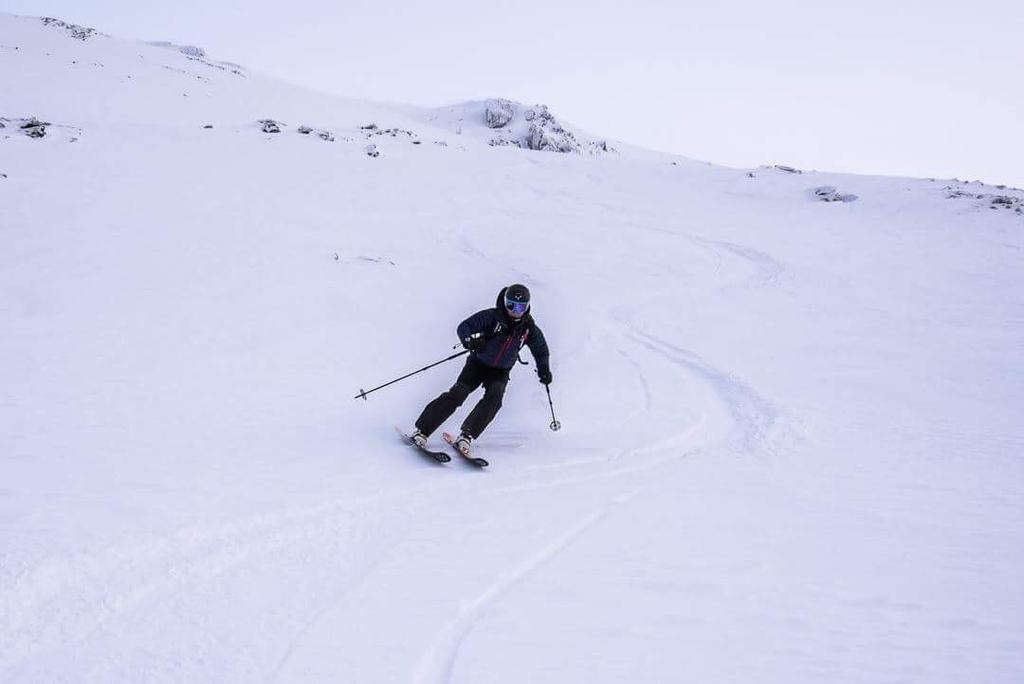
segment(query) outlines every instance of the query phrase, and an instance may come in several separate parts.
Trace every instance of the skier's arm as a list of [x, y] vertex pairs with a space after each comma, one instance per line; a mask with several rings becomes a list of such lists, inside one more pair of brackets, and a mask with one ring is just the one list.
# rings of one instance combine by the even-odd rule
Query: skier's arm
[[484, 309], [472, 315], [460, 323], [456, 330], [460, 341], [462, 341], [474, 334], [479, 333], [486, 337], [491, 325], [493, 309]]
[[539, 326], [534, 323], [531, 331], [528, 337], [527, 344], [535, 360], [537, 367], [538, 376], [541, 382], [545, 384], [550, 384], [552, 380], [549, 362], [549, 349], [544, 335]]

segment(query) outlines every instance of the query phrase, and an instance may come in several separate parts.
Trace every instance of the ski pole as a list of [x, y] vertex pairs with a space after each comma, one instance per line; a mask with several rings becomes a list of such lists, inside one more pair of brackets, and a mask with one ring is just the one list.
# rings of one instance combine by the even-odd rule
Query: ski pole
[[551, 401], [550, 388], [546, 383], [545, 388], [546, 390], [552, 417], [552, 421], [549, 426], [552, 431], [557, 431], [561, 428], [561, 424], [555, 417], [552, 400]]
[[438, 365], [469, 353], [469, 350], [467, 349], [424, 367], [383, 384], [370, 390], [366, 390], [360, 389], [360, 392], [354, 398], [362, 398], [366, 400], [368, 394], [393, 384]]

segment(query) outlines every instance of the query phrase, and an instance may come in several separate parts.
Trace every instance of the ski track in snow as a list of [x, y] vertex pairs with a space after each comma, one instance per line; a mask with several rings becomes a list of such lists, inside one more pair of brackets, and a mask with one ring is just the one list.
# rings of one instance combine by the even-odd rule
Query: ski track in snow
[[[589, 514], [512, 569], [494, 578], [484, 591], [463, 603], [422, 658], [416, 672], [415, 681], [421, 684], [450, 682], [460, 649], [466, 637], [491, 606], [530, 574], [552, 559], [611, 512], [611, 504]], [[684, 372], [699, 376], [714, 387], [742, 430], [744, 445], [752, 449], [765, 440], [767, 426], [777, 420], [778, 412], [749, 388], [690, 353], [649, 335], [633, 331], [627, 336], [642, 347], [655, 352]], [[663, 440], [625, 451], [603, 459], [588, 459], [544, 466], [545, 469], [575, 467], [617, 460], [629, 461], [646, 454], [663, 453], [662, 457], [649, 460], [642, 464], [619, 467], [607, 471], [550, 479], [542, 483], [493, 489], [493, 494], [512, 494], [527, 490], [574, 485], [593, 479], [615, 478], [644, 472], [694, 455], [702, 449], [685, 450], [685, 444], [692, 444], [692, 438], [704, 429], [703, 417], [697, 423]], [[638, 373], [644, 392], [644, 403], [638, 414], [652, 410], [654, 401], [640, 364], [624, 349], [618, 350]], [[613, 504], [624, 504], [635, 496], [635, 492], [613, 497]]]
[[421, 684], [450, 682], [454, 665], [462, 642], [490, 605], [531, 573], [561, 552], [607, 514], [607, 509], [600, 509], [585, 517], [521, 563], [507, 572], [500, 575], [479, 595], [461, 605], [457, 613], [441, 630], [437, 638], [427, 651], [416, 669], [414, 681]]
[[[395, 526], [394, 510], [402, 510], [407, 518], [438, 504], [458, 490], [479, 490], [479, 485], [463, 479], [441, 485], [423, 485], [396, 490], [362, 500], [340, 501], [258, 515], [212, 527], [192, 526], [155, 541], [121, 547], [36, 569], [27, 576], [17, 578], [3, 594], [4, 634], [19, 636], [16, 641], [3, 643], [4, 661], [1, 666], [17, 673], [17, 663], [37, 652], [81, 643], [117, 618], [126, 618], [145, 606], [232, 573], [243, 573], [247, 565], [301, 555], [301, 548], [319, 546], [325, 539], [348, 540], [347, 551], [361, 538], [369, 536], [377, 513], [387, 511], [387, 525]], [[657, 450], [672, 450], [666, 457], [595, 471], [591, 467], [610, 464], [608, 458], [554, 464], [546, 468], [587, 468], [586, 472], [513, 484], [486, 487], [485, 492], [498, 496], [577, 485], [588, 481], [614, 479], [651, 470], [690, 453], [674, 451], [674, 444], [688, 439], [703, 426], [695, 425]], [[586, 524], [574, 527], [513, 574], [516, 582], [606, 514], [603, 510], [588, 517]], [[320, 608], [290, 642], [275, 671], [280, 672], [285, 666], [295, 642], [354, 587], [350, 585]], [[515, 582], [499, 580], [500, 591], [487, 591], [485, 604], [493, 600]], [[30, 618], [40, 610], [48, 613], [52, 619], [42, 624]], [[637, 449], [635, 456], [650, 451]]]
[[[375, 511], [389, 511], [388, 525], [395, 525], [393, 510], [402, 510], [407, 518], [451, 496], [455, 490], [479, 489], [479, 484], [462, 480], [440, 485], [434, 483], [396, 489], [360, 500], [344, 500], [266, 513], [214, 526], [193, 526], [154, 541], [114, 549], [36, 569], [27, 576], [17, 578], [2, 596], [8, 635], [19, 635], [15, 641], [3, 644], [6, 666], [17, 672], [17, 663], [38, 651], [81, 643], [110, 622], [195, 585], [232, 573], [240, 573], [250, 564], [302, 553], [300, 548], [320, 545], [326, 539], [356, 541], [371, 534]], [[694, 441], [706, 427], [703, 419], [657, 441], [595, 458], [572, 459], [509, 473], [502, 485], [483, 488], [493, 496], [520, 494], [642, 474], [700, 452]], [[510, 570], [499, 574], [487, 588], [463, 603], [417, 666], [416, 681], [448, 681], [464, 638], [490, 606], [540, 566], [558, 554], [610, 512], [606, 506], [591, 513]], [[739, 380], [717, 369], [690, 352], [620, 321], [626, 339], [666, 361], [679, 372], [698, 378], [710, 386], [734, 418], [742, 445], [751, 452], [764, 445], [769, 429], [779, 418], [778, 410]], [[297, 643], [353, 589], [350, 584], [321, 605], [288, 641], [273, 671], [272, 681], [285, 670]], [[627, 347], [614, 349], [631, 366], [642, 388], [642, 401], [634, 415], [635, 419], [658, 408], [642, 364]], [[737, 246], [714, 243], [731, 253], [759, 264], [771, 262]], [[50, 612], [52, 619], [46, 623], [33, 622], [29, 617], [41, 609]], [[565, 470], [580, 471], [562, 476], [552, 474]], [[102, 587], [117, 587], [113, 593]]]
[[[265, 513], [218, 525], [189, 527], [162, 538], [57, 562], [17, 578], [2, 595], [7, 635], [18, 635], [3, 647], [5, 664], [17, 671], [17, 663], [40, 651], [83, 642], [105, 625], [201, 582], [244, 571], [249, 564], [302, 554], [302, 548], [319, 546], [326, 538], [351, 545], [372, 534], [376, 511], [391, 511], [387, 524], [395, 526], [394, 509], [402, 510], [406, 520], [458, 491], [481, 485], [463, 480], [439, 485], [433, 483], [391, 490], [360, 500], [342, 500], [306, 507]], [[705, 412], [696, 423], [646, 444], [593, 457], [566, 460], [507, 473], [501, 485], [483, 488], [493, 496], [512, 495], [643, 474], [699, 452], [700, 434], [707, 429]], [[623, 339], [669, 363], [675, 371], [707, 383], [733, 417], [742, 446], [753, 452], [764, 444], [771, 427], [779, 418], [778, 410], [743, 383], [686, 350], [619, 319], [617, 332], [607, 331], [612, 339]], [[498, 575], [488, 587], [460, 607], [417, 668], [417, 681], [447, 681], [465, 635], [493, 603], [608, 514], [608, 507], [593, 512], [507, 572]], [[749, 286], [772, 286], [784, 268], [764, 253], [734, 244], [659, 230], [712, 250], [721, 272], [722, 252], [756, 268]], [[650, 360], [641, 360], [628, 345], [605, 342], [631, 369], [641, 387], [641, 401], [632, 414], [634, 422], [659, 408], [645, 369]], [[351, 590], [351, 586], [338, 591], [319, 607], [289, 639], [272, 673], [275, 679], [286, 669], [295, 647]], [[461, 251], [472, 257], [484, 257], [468, 237], [458, 232], [453, 236]], [[52, 619], [43, 624], [30, 618], [41, 609], [50, 612]]]
[[[646, 486], [641, 482], [631, 485], [631, 492], [614, 495], [608, 504], [590, 513], [509, 569], [499, 574], [479, 593], [461, 601], [457, 610], [440, 630], [439, 635], [423, 654], [415, 670], [414, 682], [450, 682], [454, 666], [465, 638], [493, 605], [531, 574], [565, 550], [577, 539], [612, 512], [614, 506], [626, 503]], [[576, 459], [533, 467], [509, 475], [524, 482], [487, 487], [482, 494], [486, 499], [556, 488], [569, 488], [593, 481], [612, 480], [644, 474], [696, 455], [703, 447], [695, 446], [706, 429], [706, 413], [696, 422], [675, 433], [651, 443], [596, 458]], [[692, 374], [698, 368], [706, 378], [723, 378], [724, 374], [714, 372], [690, 355], [686, 363], [661, 353], [678, 372]], [[636, 372], [644, 389], [644, 400], [638, 415], [654, 409], [654, 401], [641, 365], [623, 348], [620, 353]], [[284, 669], [295, 647], [294, 639], [274, 671], [275, 682]], [[329, 612], [325, 607], [303, 630], [303, 634], [309, 631], [315, 622]], [[551, 476], [552, 472], [568, 469], [583, 471], [563, 476]], [[435, 499], [450, 496], [451, 487], [433, 493]], [[735, 392], [723, 395], [722, 400], [727, 403], [737, 398]], [[741, 414], [740, 407], [730, 406], [732, 413]], [[544, 475], [537, 480], [534, 473]]]
[[[774, 288], [779, 286], [787, 270], [784, 264], [769, 254], [765, 252], [746, 245], [718, 239], [711, 239], [681, 230], [674, 230], [631, 220], [628, 225], [657, 235], [666, 236], [691, 243], [708, 251], [714, 259], [714, 272], [720, 274], [727, 257], [735, 264], [737, 260], [745, 266], [752, 267], [754, 273], [743, 278], [734, 278], [720, 287], [724, 291], [739, 287], [751, 289]], [[738, 275], [742, 270], [730, 275]]]
[[636, 330], [629, 336], [639, 344], [678, 365], [689, 370], [703, 378], [714, 387], [724, 402], [729, 408], [738, 425], [743, 446], [747, 452], [753, 454], [767, 447], [772, 429], [780, 423], [782, 416], [780, 409], [731, 374], [715, 368], [696, 355], [655, 336]]
[[755, 266], [757, 273], [747, 281], [746, 286], [753, 288], [774, 287], [778, 285], [781, 277], [786, 271], [785, 266], [780, 262], [768, 254], [750, 247], [720, 240], [711, 240], [690, 236], [695, 240], [711, 246], [723, 249], [730, 253], [743, 259]]
[[[304, 508], [266, 513], [214, 526], [191, 526], [159, 539], [116, 548], [43, 566], [15, 579], [3, 594], [4, 633], [18, 638], [1, 646], [7, 667], [39, 650], [76, 643], [87, 638], [109, 622], [146, 604], [231, 572], [247, 564], [265, 561], [301, 544], [318, 544], [325, 538], [351, 537], [358, 526], [352, 522], [372, 520], [371, 511], [389, 501], [376, 498], [326, 503]], [[51, 616], [45, 624], [31, 620], [31, 615], [42, 610]]]

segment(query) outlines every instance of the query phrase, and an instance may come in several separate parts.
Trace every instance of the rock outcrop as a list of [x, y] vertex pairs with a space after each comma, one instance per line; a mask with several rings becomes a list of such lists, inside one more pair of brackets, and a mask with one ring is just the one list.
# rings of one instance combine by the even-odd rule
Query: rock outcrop
[[45, 26], [62, 29], [72, 38], [78, 40], [85, 41], [95, 36], [101, 36], [105, 35], [92, 28], [69, 23], [52, 17], [42, 17], [41, 20]]
[[496, 132], [488, 143], [493, 146], [513, 146], [532, 150], [565, 153], [605, 153], [615, 151], [603, 140], [586, 139], [571, 130], [556, 118], [545, 105], [525, 106], [507, 99], [491, 99], [486, 101], [484, 109], [484, 124]]
[[844, 202], [842, 203], [852, 202], [858, 199], [857, 195], [853, 194], [841, 193], [833, 186], [819, 186], [811, 191], [817, 200], [825, 202]]
[[42, 121], [33, 116], [28, 118], [18, 118], [12, 119], [4, 118], [0, 118], [0, 128], [6, 128], [10, 126], [28, 137], [37, 139], [45, 137], [47, 133], [47, 127], [51, 126], [51, 122]]
[[489, 99], [486, 104], [485, 115], [486, 123], [489, 128], [502, 128], [511, 121], [515, 114], [514, 104], [508, 100], [500, 99]]

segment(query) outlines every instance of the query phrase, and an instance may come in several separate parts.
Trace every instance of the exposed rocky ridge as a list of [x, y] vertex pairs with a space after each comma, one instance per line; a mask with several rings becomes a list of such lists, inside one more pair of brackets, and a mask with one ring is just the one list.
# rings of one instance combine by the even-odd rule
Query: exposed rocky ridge
[[206, 58], [206, 53], [204, 49], [200, 47], [191, 45], [180, 45], [167, 41], [151, 41], [147, 43], [153, 46], [177, 51], [188, 56], [199, 58]]
[[227, 71], [242, 77], [247, 77], [242, 66], [231, 62], [223, 62], [210, 59], [204, 49], [198, 46], [192, 45], [182, 45], [167, 41], [149, 41], [148, 45], [181, 53], [190, 60], [223, 71]]
[[71, 37], [78, 40], [85, 41], [95, 36], [106, 36], [106, 34], [101, 33], [90, 27], [86, 27], [66, 22], [53, 17], [42, 17], [41, 20], [45, 26], [63, 29]]
[[594, 154], [614, 151], [605, 140], [592, 140], [579, 136], [560, 122], [543, 103], [529, 107], [507, 99], [494, 98], [486, 101], [484, 111], [484, 124], [495, 131], [489, 142], [493, 146], [514, 146], [532, 150], [566, 153], [585, 153]]
[[[943, 189], [946, 199], [962, 199], [975, 200], [978, 207], [986, 207], [993, 210], [1000, 209], [1011, 211], [1019, 215], [1024, 215], [1024, 191], [1014, 188], [1009, 188], [1003, 185], [995, 186], [996, 189], [1016, 193], [1014, 194], [1002, 194], [987, 192], [975, 192], [965, 186], [947, 185]], [[978, 184], [985, 188], [984, 184]]]
[[605, 140], [593, 138], [559, 120], [546, 106], [541, 104], [529, 106], [505, 98], [493, 98], [487, 100], [467, 102], [432, 110], [426, 118], [426, 122], [448, 128], [456, 134], [475, 138], [493, 147], [508, 146], [531, 150], [581, 154], [598, 154], [615, 151]]

